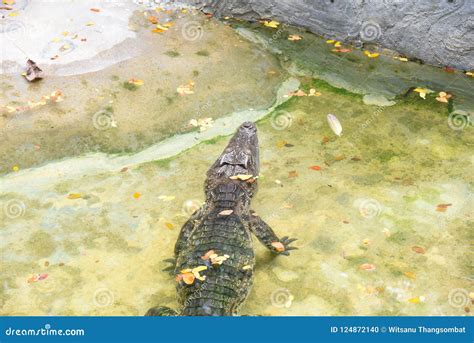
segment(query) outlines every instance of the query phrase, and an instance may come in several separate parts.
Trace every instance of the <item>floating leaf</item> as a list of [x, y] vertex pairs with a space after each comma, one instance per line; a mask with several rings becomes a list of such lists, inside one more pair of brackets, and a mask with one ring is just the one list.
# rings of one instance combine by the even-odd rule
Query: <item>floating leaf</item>
[[421, 302], [425, 301], [425, 297], [423, 296], [417, 296], [419, 297], [415, 297], [408, 299], [408, 302], [415, 304], [417, 304]]
[[403, 62], [407, 62], [408, 60], [408, 58], [404, 57], [400, 57], [397, 56], [393, 57], [393, 58]]
[[326, 40], [326, 43], [331, 44], [335, 43], [335, 40], [329, 39], [331, 40]]
[[321, 167], [316, 165], [314, 166], [309, 167], [309, 169], [317, 171], [320, 171], [321, 169]]
[[135, 198], [136, 199], [140, 198], [141, 194], [142, 193], [136, 192], [133, 194], [134, 199]]
[[420, 254], [424, 254], [425, 253], [425, 249], [423, 247], [417, 246], [413, 246], [411, 249], [416, 253]]
[[205, 255], [201, 256], [201, 259], [206, 260], [207, 260], [211, 257], [210, 256], [215, 254], [215, 251], [213, 250], [209, 250]]
[[148, 16], [148, 18], [147, 18], [150, 23], [154, 24], [158, 24], [158, 20], [157, 17], [150, 15], [152, 16]]
[[370, 271], [375, 271], [376, 269], [375, 265], [373, 264], [367, 263], [361, 264], [359, 268], [363, 270]]
[[331, 114], [328, 114], [327, 116], [327, 120], [329, 125], [332, 130], [337, 136], [341, 136], [342, 134], [342, 126], [341, 124], [335, 115]]
[[141, 86], [145, 83], [142, 80], [133, 78], [128, 80], [128, 83], [136, 86]]
[[294, 170], [295, 171], [289, 171], [288, 173], [288, 177], [290, 178], [294, 178], [298, 177], [298, 172]]
[[90, 11], [97, 13], [101, 11], [100, 9], [96, 8], [91, 8]]
[[341, 42], [337, 41], [334, 43], [334, 47], [338, 48], [341, 47]]
[[302, 39], [302, 37], [298, 35], [289, 35], [288, 40], [293, 41], [298, 41]]
[[452, 96], [452, 95], [442, 91], [438, 93], [438, 97], [436, 97], [436, 100], [440, 102], [447, 103]]
[[195, 83], [193, 81], [189, 81], [188, 84], [182, 85], [181, 85], [177, 88], [177, 92], [181, 95], [187, 95], [194, 94], [193, 88]]
[[165, 222], [164, 224], [166, 227], [166, 228], [170, 230], [174, 229], [174, 225], [173, 224], [169, 222]]
[[369, 58], [375, 58], [379, 57], [380, 54], [375, 52], [373, 53], [369, 51], [365, 50], [367, 51], [364, 51], [364, 54]]
[[224, 210], [218, 213], [218, 215], [225, 216], [227, 216], [233, 213], [233, 210], [229, 210], [231, 209], [227, 210]]
[[416, 92], [418, 92], [420, 97], [424, 99], [426, 99], [426, 94], [433, 93], [433, 91], [429, 89], [425, 88], [418, 87], [413, 90]]
[[404, 275], [409, 278], [412, 279], [416, 279], [416, 276], [414, 272], [408, 271], [403, 273], [405, 274]]
[[280, 242], [273, 242], [272, 241], [271, 246], [274, 247], [276, 251], [281, 252], [285, 251], [285, 246]]
[[263, 21], [264, 26], [272, 28], [279, 28], [277, 27], [281, 24], [279, 22], [272, 20], [270, 21]]
[[71, 193], [66, 197], [69, 199], [78, 199], [82, 197], [82, 195], [77, 193]]
[[436, 208], [436, 211], [439, 212], [447, 212], [445, 211], [449, 208], [448, 207], [452, 206], [452, 204], [438, 204]]
[[230, 179], [234, 180], [238, 180], [245, 181], [250, 179], [253, 178], [253, 175], [249, 174], [237, 174], [239, 175], [231, 176]]

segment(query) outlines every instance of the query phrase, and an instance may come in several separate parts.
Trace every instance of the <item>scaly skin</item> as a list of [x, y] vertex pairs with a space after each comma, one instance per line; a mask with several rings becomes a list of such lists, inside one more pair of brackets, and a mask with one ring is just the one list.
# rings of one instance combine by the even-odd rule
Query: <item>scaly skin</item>
[[[183, 226], [175, 246], [175, 256], [176, 260], [174, 272], [177, 277], [177, 293], [181, 309], [179, 313], [167, 307], [154, 307], [147, 312], [147, 316], [168, 316], [172, 315], [193, 316], [220, 316], [237, 315], [239, 309], [249, 294], [252, 286], [255, 262], [251, 234], [253, 232], [263, 244], [274, 253], [288, 255], [290, 250], [297, 249], [288, 245], [296, 239], [278, 238], [271, 228], [250, 209], [250, 202], [257, 189], [257, 178], [259, 171], [259, 152], [256, 128], [253, 123], [247, 122], [241, 125], [222, 154], [208, 171], [205, 187], [206, 202]], [[182, 276], [185, 270], [203, 266], [196, 279], [186, 283]], [[216, 255], [228, 257], [221, 264], [213, 263], [212, 258], [202, 258], [212, 250]], [[253, 175], [249, 180], [230, 178], [237, 175]]]

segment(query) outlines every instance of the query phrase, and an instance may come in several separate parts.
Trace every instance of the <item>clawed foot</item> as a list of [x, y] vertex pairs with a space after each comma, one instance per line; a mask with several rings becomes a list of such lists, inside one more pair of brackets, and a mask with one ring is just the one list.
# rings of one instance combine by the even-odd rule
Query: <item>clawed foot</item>
[[146, 316], [177, 316], [178, 314], [176, 311], [168, 307], [158, 306], [150, 309], [149, 309], [145, 315]]
[[174, 272], [176, 263], [176, 259], [174, 258], [169, 258], [171, 259], [166, 259], [162, 261], [171, 265], [167, 267], [165, 268], [161, 270], [167, 272], [171, 275], [174, 275]]
[[290, 238], [287, 236], [281, 238], [278, 242], [274, 242], [270, 245], [272, 245], [272, 251], [278, 254], [288, 256], [290, 250], [294, 250], [298, 249], [298, 248], [290, 246], [291, 243], [297, 240], [296, 238]]

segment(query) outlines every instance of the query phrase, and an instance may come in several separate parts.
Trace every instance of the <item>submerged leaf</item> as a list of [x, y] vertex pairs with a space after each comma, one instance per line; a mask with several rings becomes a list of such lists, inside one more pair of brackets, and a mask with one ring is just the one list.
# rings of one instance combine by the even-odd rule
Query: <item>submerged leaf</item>
[[329, 125], [332, 130], [337, 136], [341, 136], [342, 134], [342, 126], [341, 124], [335, 115], [331, 114], [328, 114], [327, 116], [327, 120]]

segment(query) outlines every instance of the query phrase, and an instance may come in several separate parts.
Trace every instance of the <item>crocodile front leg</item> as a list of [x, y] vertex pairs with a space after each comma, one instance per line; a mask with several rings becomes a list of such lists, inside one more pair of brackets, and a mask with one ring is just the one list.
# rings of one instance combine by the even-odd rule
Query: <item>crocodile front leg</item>
[[250, 230], [252, 231], [262, 244], [264, 245], [270, 250], [275, 253], [284, 255], [289, 256], [289, 250], [294, 250], [298, 248], [289, 246], [292, 242], [296, 241], [296, 237], [291, 239], [286, 236], [279, 239], [278, 237], [269, 225], [264, 222], [254, 211], [250, 211], [250, 215], [246, 218], [248, 218]]

